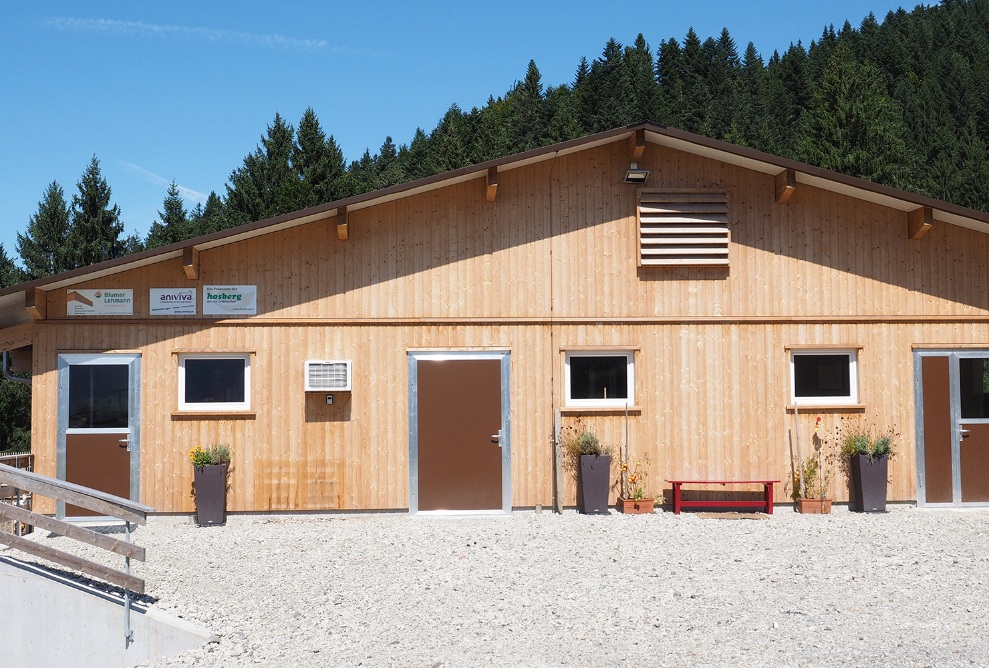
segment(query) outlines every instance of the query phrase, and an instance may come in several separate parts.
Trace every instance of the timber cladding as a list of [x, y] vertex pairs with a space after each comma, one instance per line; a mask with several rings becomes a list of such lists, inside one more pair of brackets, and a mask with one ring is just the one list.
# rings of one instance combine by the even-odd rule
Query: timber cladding
[[[565, 407], [564, 350], [634, 350], [636, 404], [626, 420], [624, 411], [564, 410], [564, 425], [579, 417], [615, 448], [628, 442], [634, 457], [649, 456], [651, 490], [661, 494], [662, 478], [789, 478], [791, 443], [797, 422], [806, 448], [819, 415], [827, 437], [843, 423], [862, 423], [899, 432], [899, 455], [891, 464], [891, 500], [916, 499], [912, 347], [989, 343], [988, 236], [962, 227], [936, 223], [921, 240], [908, 240], [906, 212], [800, 184], [786, 204], [776, 204], [774, 176], [649, 143], [642, 161], [652, 169], [648, 191], [714, 191], [726, 194], [730, 235], [727, 267], [640, 267], [637, 216], [641, 188], [621, 183], [629, 155], [620, 141], [498, 173], [496, 201], [486, 202], [486, 179], [480, 178], [347, 211], [348, 240], [339, 240], [333, 217], [199, 252], [198, 279], [188, 279], [179, 258], [74, 285], [75, 289], [132, 288], [134, 317], [66, 317], [65, 289], [47, 293], [47, 318], [34, 324], [33, 440], [38, 472], [53, 476], [56, 466], [57, 355], [81, 351], [127, 351], [141, 354], [141, 438], [140, 501], [164, 512], [192, 512], [190, 447], [228, 442], [234, 452], [228, 510], [402, 509], [409, 505], [409, 350], [510, 350], [512, 504], [525, 507], [553, 502], [553, 412]], [[250, 352], [251, 409], [235, 415], [193, 415], [178, 411], [178, 351]], [[851, 347], [858, 351], [858, 405], [791, 411], [789, 346]], [[257, 315], [244, 317], [186, 316], [149, 317], [150, 288], [257, 285]], [[326, 406], [323, 394], [303, 392], [306, 359], [353, 359], [353, 390]], [[848, 498], [841, 475], [833, 483], [837, 500]], [[573, 481], [566, 480], [565, 500], [574, 502]]]

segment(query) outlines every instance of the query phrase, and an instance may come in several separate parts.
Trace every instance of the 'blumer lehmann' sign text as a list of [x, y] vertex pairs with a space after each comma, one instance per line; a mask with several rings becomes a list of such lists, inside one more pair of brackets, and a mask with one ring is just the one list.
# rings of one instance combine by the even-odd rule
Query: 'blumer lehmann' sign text
[[66, 309], [67, 315], [133, 315], [133, 289], [68, 289], [66, 295]]

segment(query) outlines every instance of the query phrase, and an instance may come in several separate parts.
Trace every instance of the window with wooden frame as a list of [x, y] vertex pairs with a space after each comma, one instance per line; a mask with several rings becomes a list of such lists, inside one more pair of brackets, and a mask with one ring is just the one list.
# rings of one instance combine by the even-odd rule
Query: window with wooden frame
[[730, 234], [728, 223], [728, 199], [726, 193], [710, 191], [645, 191], [640, 193], [638, 210], [639, 252], [638, 264], [642, 267], [728, 266]]
[[179, 391], [178, 404], [179, 411], [203, 411], [214, 412], [250, 410], [251, 404], [250, 380], [251, 358], [250, 353], [185, 353], [178, 356], [178, 387]]
[[588, 351], [566, 353], [565, 380], [566, 407], [603, 408], [620, 408], [634, 405], [634, 353], [630, 351]]
[[791, 382], [791, 402], [797, 406], [844, 406], [857, 405], [859, 401], [858, 396], [857, 368], [858, 353], [856, 349], [808, 349], [790, 350]]

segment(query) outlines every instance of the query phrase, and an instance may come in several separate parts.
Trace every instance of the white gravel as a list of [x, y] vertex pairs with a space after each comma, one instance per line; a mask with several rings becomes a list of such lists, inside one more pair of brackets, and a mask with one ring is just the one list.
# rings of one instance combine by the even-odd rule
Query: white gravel
[[[150, 666], [667, 666], [989, 666], [989, 511], [938, 511], [896, 506], [887, 514], [857, 514], [840, 507], [830, 516], [799, 515], [779, 505], [774, 516], [756, 520], [709, 519], [693, 514], [656, 513], [646, 516], [515, 513], [510, 516], [435, 517], [382, 514], [319, 516], [232, 517], [224, 528], [198, 528], [183, 518], [157, 518], [134, 532], [134, 540], [148, 549], [148, 563], [133, 565], [160, 609], [208, 626], [219, 641]], [[37, 539], [68, 550], [68, 540], [43, 533]]]

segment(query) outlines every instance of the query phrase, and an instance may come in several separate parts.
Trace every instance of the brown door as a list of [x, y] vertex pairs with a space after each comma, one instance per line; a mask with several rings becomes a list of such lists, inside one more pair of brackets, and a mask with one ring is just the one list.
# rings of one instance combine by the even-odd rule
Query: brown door
[[921, 356], [921, 364], [923, 400], [923, 471], [924, 499], [926, 503], [953, 503], [953, 451], [950, 379], [949, 378], [949, 356]]
[[500, 442], [502, 423], [502, 361], [498, 359], [424, 359], [417, 359], [415, 386], [418, 487], [418, 510], [501, 510], [503, 506], [503, 447], [508, 444]]
[[920, 487], [918, 499], [927, 504], [978, 505], [989, 503], [989, 354], [964, 352], [920, 356], [920, 363], [923, 418], [923, 428]]
[[[128, 499], [132, 497], [132, 465], [136, 440], [134, 433], [137, 394], [132, 374], [136, 373], [137, 357], [132, 355], [62, 355], [60, 361], [60, 395], [61, 425], [64, 429], [64, 451], [60, 477], [67, 481]], [[70, 517], [91, 516], [97, 513], [69, 504], [65, 508], [65, 515]]]

